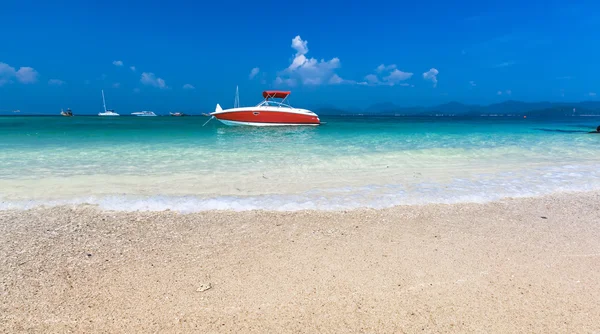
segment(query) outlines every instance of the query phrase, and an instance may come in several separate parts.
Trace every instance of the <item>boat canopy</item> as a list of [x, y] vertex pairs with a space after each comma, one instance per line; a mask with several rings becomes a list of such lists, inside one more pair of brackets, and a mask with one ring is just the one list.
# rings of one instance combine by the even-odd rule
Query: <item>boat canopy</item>
[[279, 98], [284, 99], [292, 92], [288, 91], [277, 91], [273, 90], [275, 91], [263, 91], [263, 96], [265, 99], [274, 98]]

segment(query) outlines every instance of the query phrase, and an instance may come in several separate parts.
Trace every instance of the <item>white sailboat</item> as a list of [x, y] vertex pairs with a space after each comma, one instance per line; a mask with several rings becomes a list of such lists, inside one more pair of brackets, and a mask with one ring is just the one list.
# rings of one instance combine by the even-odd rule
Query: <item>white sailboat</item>
[[113, 111], [115, 110], [107, 110], [106, 107], [105, 99], [103, 89], [102, 92], [102, 96], [103, 100], [104, 112], [100, 112], [98, 115], [99, 116], [121, 116], [117, 113]]

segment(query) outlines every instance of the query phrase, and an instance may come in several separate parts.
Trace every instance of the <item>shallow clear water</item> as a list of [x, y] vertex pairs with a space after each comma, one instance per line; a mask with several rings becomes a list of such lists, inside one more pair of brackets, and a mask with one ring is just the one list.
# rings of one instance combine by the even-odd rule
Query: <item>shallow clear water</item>
[[29, 207], [41, 204], [95, 203], [107, 209], [130, 210], [161, 210], [167, 208], [184, 211], [215, 209], [272, 209], [276, 210], [319, 209], [324, 210], [363, 207], [379, 208], [402, 204], [481, 202], [509, 196], [532, 196], [556, 192], [600, 189], [600, 135], [585, 133], [600, 125], [600, 117], [575, 117], [551, 120], [489, 117], [470, 118], [344, 117], [321, 117], [328, 124], [318, 127], [254, 128], [248, 127], [225, 127], [214, 120], [204, 127], [205, 117], [104, 118], [103, 117], [0, 117], [0, 208]]

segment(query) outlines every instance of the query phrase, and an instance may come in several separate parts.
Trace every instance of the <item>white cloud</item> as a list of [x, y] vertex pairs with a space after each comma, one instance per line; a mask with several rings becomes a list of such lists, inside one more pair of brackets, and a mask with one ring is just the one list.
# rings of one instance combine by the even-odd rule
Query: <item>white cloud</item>
[[472, 87], [476, 86], [476, 83], [473, 81], [469, 81], [469, 83]]
[[438, 69], [432, 68], [430, 70], [424, 73], [423, 72], [423, 77], [425, 80], [429, 80], [433, 82], [433, 87], [436, 87], [438, 82], [437, 77], [437, 76], [439, 73]]
[[397, 68], [398, 67], [394, 64], [388, 65], [380, 64], [376, 69], [377, 72], [380, 73], [386, 71], [391, 71]]
[[595, 97], [597, 94], [594, 92], [590, 92], [588, 95], [591, 97]]
[[497, 95], [511, 95], [512, 93], [513, 92], [509, 89], [504, 91], [499, 90], [497, 93]]
[[297, 51], [290, 65], [280, 73], [279, 78], [282, 83], [290, 79], [295, 82], [298, 81], [306, 85], [317, 85], [330, 83], [335, 84], [338, 80], [334, 78], [335, 70], [341, 66], [339, 58], [335, 57], [327, 61], [323, 59], [319, 60], [318, 59], [305, 57], [309, 50], [307, 45], [307, 41], [302, 40], [300, 36], [296, 36], [292, 41], [291, 47]]
[[121, 84], [117, 82], [118, 83], [113, 83], [112, 86], [114, 88], [119, 88]]
[[181, 88], [188, 90], [193, 90], [196, 88], [192, 85], [190, 84], [186, 84]]
[[497, 94], [497, 95], [501, 95], [504, 93], [502, 91], [498, 91]]
[[157, 78], [154, 73], [148, 72], [143, 72], [141, 76], [140, 82], [145, 85], [147, 85], [155, 87], [162, 89], [164, 89], [168, 88], [166, 85], [165, 81], [161, 78]]
[[34, 69], [30, 67], [20, 67], [20, 69], [16, 72], [16, 76], [17, 80], [21, 83], [28, 84], [37, 82], [38, 76], [38, 72]]
[[357, 82], [353, 80], [347, 80], [340, 77], [339, 75], [335, 74], [330, 78], [330, 79], [328, 83], [333, 85], [340, 84], [357, 84]]
[[133, 91], [135, 93], [139, 93], [140, 91], [140, 89], [138, 88], [134, 88]]
[[344, 80], [336, 74], [335, 74], [330, 78], [329, 83], [332, 84], [340, 84], [344, 82]]
[[65, 82], [59, 79], [50, 79], [48, 82], [49, 85], [61, 86], [61, 85], [65, 84]]
[[297, 54], [300, 54], [304, 55], [304, 54], [308, 53], [307, 41], [303, 41], [299, 35], [292, 40], [292, 48], [294, 48], [297, 52]]
[[0, 62], [0, 86], [12, 82], [12, 78], [15, 77], [16, 73], [15, 69], [7, 64], [5, 63]]
[[249, 79], [253, 79], [260, 71], [261, 70], [257, 67], [256, 67], [252, 69], [249, 75]]
[[275, 84], [278, 85], [296, 86], [296, 81], [293, 79], [289, 79], [291, 78], [284, 79], [278, 76], [275, 80]]
[[[411, 86], [409, 84], [401, 82], [410, 79], [413, 75], [413, 73], [398, 70], [396, 64], [388, 65], [381, 64], [375, 70], [378, 74], [385, 75], [381, 80], [377, 74], [370, 74], [365, 76], [366, 84], [371, 85], [387, 85], [392, 86], [396, 85], [405, 86]], [[383, 74], [384, 72], [388, 72], [387, 75]]]
[[394, 69], [389, 75], [383, 78], [384, 81], [388, 84], [392, 86], [406, 80], [410, 79], [413, 75], [413, 73], [408, 72], [404, 72], [397, 69]]
[[377, 76], [378, 75], [372, 74], [368, 74], [370, 75], [365, 76], [365, 80], [370, 84], [379, 84], [380, 82]]
[[131, 71], [135, 72], [136, 71], [136, 67], [134, 66], [130, 66]]
[[120, 60], [116, 60], [112, 62], [113, 65], [118, 66], [123, 66], [123, 62]]

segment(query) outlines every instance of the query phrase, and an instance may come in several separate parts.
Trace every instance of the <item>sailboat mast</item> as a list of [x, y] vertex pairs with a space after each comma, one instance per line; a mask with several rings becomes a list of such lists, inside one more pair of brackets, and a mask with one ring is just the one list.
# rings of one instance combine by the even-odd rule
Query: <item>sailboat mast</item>
[[239, 96], [239, 88], [240, 87], [236, 86], [236, 94], [234, 104], [234, 108], [238, 108], [240, 107]]
[[104, 110], [105, 114], [107, 111], [105, 101], [104, 93], [102, 89], [102, 95]]

